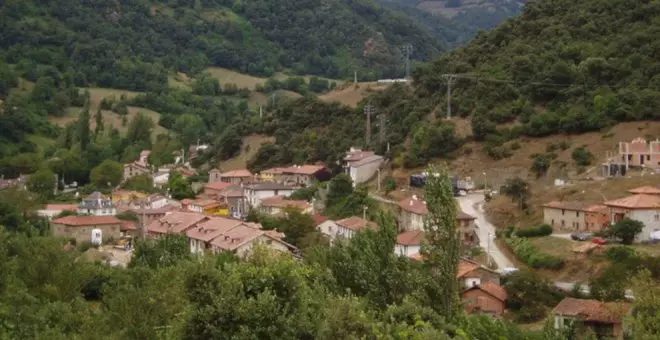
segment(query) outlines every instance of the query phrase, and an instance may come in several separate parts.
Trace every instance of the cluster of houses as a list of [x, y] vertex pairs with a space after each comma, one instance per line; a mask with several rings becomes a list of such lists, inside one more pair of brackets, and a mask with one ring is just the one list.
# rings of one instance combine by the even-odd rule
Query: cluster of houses
[[597, 204], [585, 204], [580, 202], [553, 201], [543, 205], [544, 223], [549, 225], [558, 230], [576, 232], [592, 232], [599, 231], [625, 218], [639, 221], [644, 224], [644, 230], [637, 236], [637, 241], [646, 241], [660, 239], [660, 188], [652, 186], [644, 186], [627, 191], [631, 195]]
[[[187, 162], [184, 164], [182, 156], [178, 156], [175, 163], [156, 168], [149, 163], [150, 150], [143, 150], [140, 154], [138, 159], [132, 162], [123, 165], [123, 181], [127, 181], [133, 177], [140, 175], [147, 175], [151, 176], [155, 187], [162, 187], [168, 183], [170, 174], [175, 171], [186, 177], [190, 177], [197, 174], [196, 170], [190, 167]], [[195, 159], [197, 152], [203, 148], [203, 146], [192, 146], [190, 152], [188, 160]]]

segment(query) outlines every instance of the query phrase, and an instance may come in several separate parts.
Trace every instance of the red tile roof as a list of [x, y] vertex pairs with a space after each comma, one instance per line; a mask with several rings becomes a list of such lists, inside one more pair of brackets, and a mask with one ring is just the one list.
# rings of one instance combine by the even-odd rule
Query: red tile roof
[[76, 204], [46, 204], [44, 210], [63, 211], [77, 211], [78, 205]]
[[627, 315], [631, 307], [630, 303], [623, 302], [617, 303], [604, 303], [598, 300], [586, 299], [579, 299], [568, 297], [562, 300], [553, 310], [554, 314], [566, 316], [576, 317], [586, 321], [606, 323], [621, 323], [624, 316]]
[[185, 212], [173, 212], [149, 224], [147, 228], [149, 232], [165, 234], [163, 233], [181, 233], [192, 227], [197, 223], [208, 218], [201, 213]]
[[312, 217], [316, 226], [317, 226], [326, 221], [330, 219], [329, 218], [325, 216], [318, 214], [313, 214]]
[[249, 242], [263, 235], [266, 235], [264, 231], [255, 229], [244, 225], [240, 225], [234, 228], [233, 228], [222, 235], [213, 239], [210, 243], [214, 246], [224, 250], [232, 251]]
[[120, 230], [123, 231], [132, 230], [136, 230], [138, 229], [138, 225], [136, 221], [132, 221], [122, 220], [120, 224]]
[[425, 232], [422, 230], [411, 230], [413, 231], [408, 231], [401, 233], [397, 237], [396, 243], [402, 245], [420, 245], [425, 236]]
[[349, 161], [351, 162], [355, 161], [359, 161], [368, 157], [375, 155], [375, 151], [365, 151], [359, 150], [357, 151], [347, 152], [347, 154], [344, 159], [345, 161]]
[[220, 191], [224, 190], [230, 187], [235, 185], [235, 184], [224, 182], [212, 182], [214, 183], [209, 183], [205, 185], [205, 189], [215, 190]]
[[629, 196], [615, 200], [609, 201], [604, 203], [604, 205], [611, 207], [625, 208], [630, 209], [660, 209], [660, 196], [656, 195], [637, 194], [635, 195]]
[[302, 200], [288, 200], [283, 196], [279, 195], [277, 196], [273, 196], [262, 200], [261, 203], [262, 206], [270, 207], [283, 208], [293, 208], [303, 210], [310, 208], [312, 206], [309, 202]]
[[552, 201], [542, 205], [545, 208], [558, 209], [574, 211], [585, 211], [588, 205], [582, 202], [572, 202], [556, 201]]
[[463, 278], [468, 274], [477, 269], [481, 267], [478, 263], [471, 261], [463, 259], [460, 259], [459, 263], [456, 277], [459, 279]]
[[660, 195], [660, 188], [659, 188], [652, 186], [644, 186], [636, 188], [627, 191], [630, 193], [635, 194], [637, 194]]
[[122, 222], [114, 216], [67, 216], [59, 218], [52, 220], [52, 223], [65, 225], [70, 226], [85, 226], [96, 225], [115, 224], [119, 224]]
[[353, 216], [337, 221], [337, 225], [356, 231], [362, 230], [368, 227], [372, 229], [377, 229], [377, 225], [373, 222], [366, 220], [356, 216]]
[[225, 172], [220, 174], [221, 177], [232, 177], [239, 178], [252, 177], [253, 175], [249, 170], [245, 169], [235, 169], [237, 170], [233, 170]]
[[608, 207], [604, 205], [600, 204], [595, 204], [597, 205], [592, 205], [585, 208], [585, 211], [592, 213], [606, 213], [608, 209]]
[[186, 234], [189, 238], [208, 242], [224, 234], [230, 230], [244, 223], [242, 221], [219, 217], [212, 217], [207, 220], [197, 223], [194, 227], [187, 230]]
[[303, 165], [301, 166], [293, 166], [285, 168], [274, 168], [273, 170], [279, 171], [282, 173], [288, 173], [306, 175], [313, 175], [322, 170], [326, 167], [322, 165]]
[[478, 285], [471, 287], [469, 287], [465, 290], [468, 291], [478, 289], [485, 292], [490, 295], [503, 302], [507, 301], [508, 295], [505, 289], [499, 285], [491, 282], [485, 282]]
[[[419, 215], [425, 215], [429, 212], [425, 201], [415, 197], [410, 198], [402, 200], [398, 202], [399, 207], [403, 210], [409, 212]], [[457, 220], [475, 220], [476, 218], [464, 212], [459, 210], [457, 213]]]

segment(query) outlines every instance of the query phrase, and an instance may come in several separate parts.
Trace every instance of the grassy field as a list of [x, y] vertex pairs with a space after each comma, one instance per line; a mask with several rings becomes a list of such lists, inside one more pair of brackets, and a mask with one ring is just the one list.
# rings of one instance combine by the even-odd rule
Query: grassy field
[[251, 90], [254, 90], [258, 84], [262, 84], [266, 82], [266, 78], [262, 78], [244, 74], [240, 73], [236, 71], [223, 68], [215, 67], [211, 67], [204, 70], [219, 80], [221, 86], [232, 83], [235, 84], [239, 88], [247, 88]]
[[189, 91], [192, 90], [191, 85], [191, 83], [192, 79], [188, 77], [185, 73], [178, 72], [176, 75], [172, 75], [168, 76], [168, 86], [171, 88], [175, 88]]
[[379, 91], [384, 89], [388, 86], [385, 84], [379, 84], [376, 82], [365, 82], [356, 84], [350, 83], [346, 83], [334, 90], [319, 96], [320, 99], [329, 102], [337, 102], [352, 107], [357, 107], [358, 103], [366, 96], [375, 91]]
[[530, 238], [531, 243], [539, 247], [542, 252], [551, 255], [567, 260], [571, 259], [573, 254], [572, 249], [576, 246], [580, 244], [580, 242], [575, 241], [563, 238], [548, 236], [544, 237]]
[[241, 149], [241, 153], [237, 156], [233, 158], [223, 162], [217, 165], [211, 165], [214, 167], [218, 167], [221, 171], [225, 171], [245, 168], [248, 160], [256, 154], [262, 144], [273, 141], [274, 139], [273, 137], [258, 135], [253, 135], [243, 138], [243, 145]]

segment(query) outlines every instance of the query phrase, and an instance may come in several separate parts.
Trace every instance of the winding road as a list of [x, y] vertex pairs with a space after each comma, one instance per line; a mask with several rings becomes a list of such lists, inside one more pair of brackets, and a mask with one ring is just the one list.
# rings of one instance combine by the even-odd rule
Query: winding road
[[490, 256], [497, 266], [500, 269], [514, 266], [512, 262], [508, 259], [494, 241], [496, 228], [487, 220], [484, 211], [484, 195], [481, 193], [472, 193], [465, 196], [456, 197], [460, 206], [462, 211], [476, 218], [476, 222], [478, 227], [478, 233], [480, 245], [485, 251], [489, 252]]

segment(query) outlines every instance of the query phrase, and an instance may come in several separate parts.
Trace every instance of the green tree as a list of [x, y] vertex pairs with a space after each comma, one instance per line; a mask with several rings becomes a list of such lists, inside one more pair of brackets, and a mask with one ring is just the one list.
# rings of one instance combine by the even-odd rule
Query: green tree
[[172, 266], [182, 261], [190, 258], [190, 247], [186, 235], [182, 234], [167, 233], [163, 238], [156, 240], [147, 239], [136, 242], [133, 257], [130, 263], [130, 267], [144, 266], [152, 268], [156, 268]]
[[564, 295], [554, 287], [551, 283], [532, 271], [523, 270], [507, 275], [503, 282], [503, 286], [508, 293], [507, 307], [514, 313], [516, 321], [525, 323], [538, 321], [546, 317], [547, 309], [555, 306]]
[[343, 173], [336, 176], [331, 180], [329, 184], [329, 188], [326, 200], [326, 207], [331, 207], [336, 205], [343, 199], [353, 193], [353, 186], [351, 178], [346, 174]]
[[95, 115], [95, 135], [97, 136], [102, 132], [104, 128], [104, 124], [103, 115], [101, 108], [99, 107]]
[[593, 154], [585, 148], [584, 147], [580, 147], [574, 149], [571, 154], [572, 158], [578, 166], [582, 167], [589, 166], [592, 162], [594, 158]]
[[199, 116], [191, 114], [183, 114], [177, 118], [173, 125], [172, 130], [178, 133], [182, 143], [185, 146], [189, 146], [197, 143], [197, 140], [201, 137], [205, 135], [206, 129], [202, 120]]
[[99, 165], [91, 170], [90, 179], [91, 183], [95, 185], [100, 188], [105, 188], [117, 186], [121, 182], [123, 175], [123, 165], [115, 161], [109, 160], [105, 160]]
[[37, 194], [44, 199], [52, 198], [57, 185], [56, 176], [50, 169], [45, 168], [38, 171], [30, 176], [26, 184], [28, 189], [32, 192]]
[[459, 287], [456, 278], [460, 252], [460, 230], [457, 226], [457, 208], [454, 199], [452, 183], [447, 171], [444, 167], [437, 171], [432, 167], [428, 169], [428, 173], [439, 173], [439, 176], [429, 176], [425, 188], [425, 196], [428, 212], [424, 222], [425, 241], [422, 245], [421, 252], [425, 259], [424, 263], [428, 270], [430, 281], [427, 288], [428, 293], [434, 302], [436, 311], [450, 320], [454, 320], [459, 312]]
[[660, 306], [660, 289], [657, 284], [656, 280], [652, 278], [648, 270], [644, 270], [636, 275], [633, 281], [632, 289], [634, 297], [633, 311], [630, 319], [632, 328], [631, 331], [635, 339], [644, 340], [650, 340], [660, 338], [660, 314], [657, 313], [657, 307]]
[[169, 192], [173, 198], [179, 200], [187, 198], [195, 198], [195, 193], [191, 185], [190, 181], [179, 173], [180, 172], [171, 172], [168, 180], [168, 184]]
[[519, 177], [513, 177], [515, 178], [508, 179], [505, 184], [502, 188], [502, 193], [509, 197], [512, 201], [518, 203], [521, 210], [527, 210], [527, 200], [530, 194], [529, 187], [528, 183]]
[[239, 154], [241, 150], [243, 143], [242, 138], [235, 129], [230, 127], [215, 141], [215, 148], [216, 154], [221, 160], [225, 160], [233, 157]]
[[132, 190], [149, 193], [154, 191], [154, 187], [153, 178], [148, 174], [142, 174], [131, 177], [123, 184], [123, 188], [128, 190]]
[[533, 162], [531, 168], [534, 173], [535, 173], [537, 178], [539, 178], [545, 175], [550, 167], [552, 158], [549, 154], [535, 154], [533, 157]]
[[142, 112], [138, 112], [136, 116], [131, 121], [128, 127], [126, 137], [127, 141], [131, 144], [136, 144], [143, 145], [147, 147], [151, 145], [151, 137], [152, 131], [154, 127], [154, 123], [151, 118], [147, 116]]
[[636, 236], [643, 231], [644, 227], [644, 223], [640, 221], [634, 220], [628, 218], [624, 218], [613, 225], [609, 228], [608, 233], [612, 236], [620, 239], [622, 244], [630, 244], [634, 241]]
[[87, 102], [85, 106], [81, 111], [79, 115], [78, 122], [78, 134], [80, 145], [81, 150], [85, 151], [90, 141], [90, 134], [89, 119], [90, 121], [89, 105]]
[[385, 178], [385, 194], [386, 196], [397, 188], [397, 184], [395, 180], [392, 176], [389, 176]]

